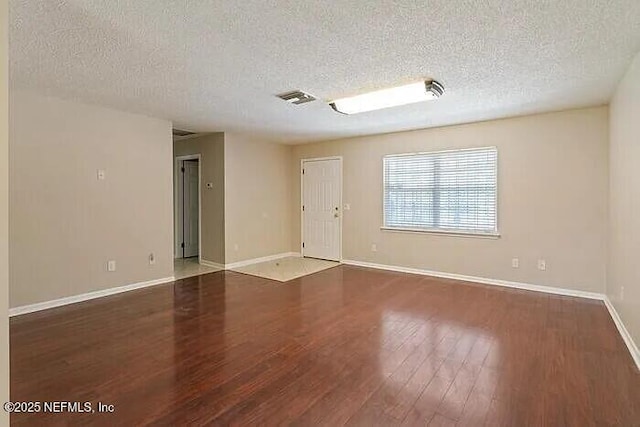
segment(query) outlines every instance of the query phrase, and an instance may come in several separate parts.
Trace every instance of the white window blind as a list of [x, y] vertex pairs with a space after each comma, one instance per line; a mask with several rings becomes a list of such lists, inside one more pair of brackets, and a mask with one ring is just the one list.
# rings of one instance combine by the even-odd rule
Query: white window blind
[[440, 231], [486, 234], [497, 234], [497, 149], [493, 147], [427, 153], [392, 155], [384, 156], [384, 227], [413, 230]]

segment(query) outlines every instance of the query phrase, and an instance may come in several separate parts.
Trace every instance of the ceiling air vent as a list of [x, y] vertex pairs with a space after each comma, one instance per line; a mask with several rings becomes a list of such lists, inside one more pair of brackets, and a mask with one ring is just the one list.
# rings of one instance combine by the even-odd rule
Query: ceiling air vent
[[313, 101], [317, 99], [311, 95], [298, 90], [295, 91], [293, 91], [277, 95], [276, 96], [292, 104], [298, 105]]
[[173, 136], [179, 137], [183, 137], [188, 136], [195, 135], [195, 133], [189, 131], [177, 129], [174, 129], [172, 130]]

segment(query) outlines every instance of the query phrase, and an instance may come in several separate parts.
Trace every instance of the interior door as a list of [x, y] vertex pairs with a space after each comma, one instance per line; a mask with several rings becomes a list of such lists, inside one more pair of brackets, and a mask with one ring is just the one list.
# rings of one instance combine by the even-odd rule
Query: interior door
[[183, 163], [183, 223], [183, 240], [184, 244], [183, 253], [184, 258], [198, 256], [199, 246], [199, 164], [198, 160], [185, 160]]
[[303, 173], [302, 177], [303, 185], [303, 209], [302, 213], [303, 223], [302, 237], [303, 241], [303, 256], [338, 261], [341, 257], [341, 228], [342, 224], [341, 189], [342, 163], [340, 159], [329, 159], [325, 160], [303, 160]]

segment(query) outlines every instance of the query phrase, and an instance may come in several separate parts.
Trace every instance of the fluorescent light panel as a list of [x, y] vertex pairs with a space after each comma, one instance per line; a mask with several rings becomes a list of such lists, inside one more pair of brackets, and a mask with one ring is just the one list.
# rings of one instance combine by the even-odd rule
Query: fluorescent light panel
[[444, 92], [444, 88], [438, 82], [432, 81], [422, 81], [420, 82], [371, 92], [351, 97], [344, 98], [336, 100], [330, 103], [331, 107], [338, 112], [346, 114], [353, 114], [381, 109], [436, 99]]

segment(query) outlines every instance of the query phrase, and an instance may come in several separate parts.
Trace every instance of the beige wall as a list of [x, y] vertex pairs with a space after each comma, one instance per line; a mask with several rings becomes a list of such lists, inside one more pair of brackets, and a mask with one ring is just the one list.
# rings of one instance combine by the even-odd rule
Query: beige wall
[[[201, 240], [201, 259], [221, 264], [225, 263], [224, 210], [224, 133], [216, 133], [204, 136], [177, 141], [174, 144], [174, 156], [181, 156], [195, 154], [201, 154], [201, 180], [200, 186], [201, 196]], [[211, 182], [214, 186], [210, 189], [206, 188], [206, 182]]]
[[291, 147], [268, 143], [251, 136], [225, 133], [225, 178], [226, 264], [290, 251], [291, 235]]
[[640, 255], [640, 53], [634, 60], [618, 88], [610, 106], [610, 204], [609, 257], [607, 293], [636, 344], [640, 344], [640, 270], [637, 259]]
[[[0, 401], [4, 402], [9, 400], [9, 363], [8, 359], [9, 353], [8, 324], [8, 266], [8, 159], [8, 75], [7, 71], [8, 39], [7, 2], [4, 0], [0, 0]], [[0, 412], [0, 425], [9, 425], [9, 415], [4, 411]]]
[[[343, 201], [350, 204], [352, 210], [344, 212], [343, 239], [343, 258], [376, 263], [604, 293], [606, 251], [608, 150], [608, 111], [606, 106], [464, 125], [365, 137], [296, 146], [292, 157], [293, 209], [292, 248], [300, 248], [300, 159], [340, 155], [344, 157]], [[472, 147], [476, 146], [497, 146], [499, 159], [499, 239], [444, 236], [431, 234], [382, 231], [382, 159], [385, 154]], [[547, 271], [538, 271], [536, 261], [541, 258], [546, 260]], [[520, 257], [520, 268], [513, 269], [510, 262], [513, 257]], [[373, 253], [370, 246], [375, 243], [378, 251]]]
[[[15, 307], [165, 277], [172, 276], [172, 139], [170, 122], [93, 106], [20, 92], [11, 92], [10, 104], [10, 306]], [[117, 260], [117, 271], [106, 272], [107, 260]], [[98, 169], [106, 170], [106, 180], [97, 179]], [[153, 252], [157, 263], [151, 266], [147, 257]]]

